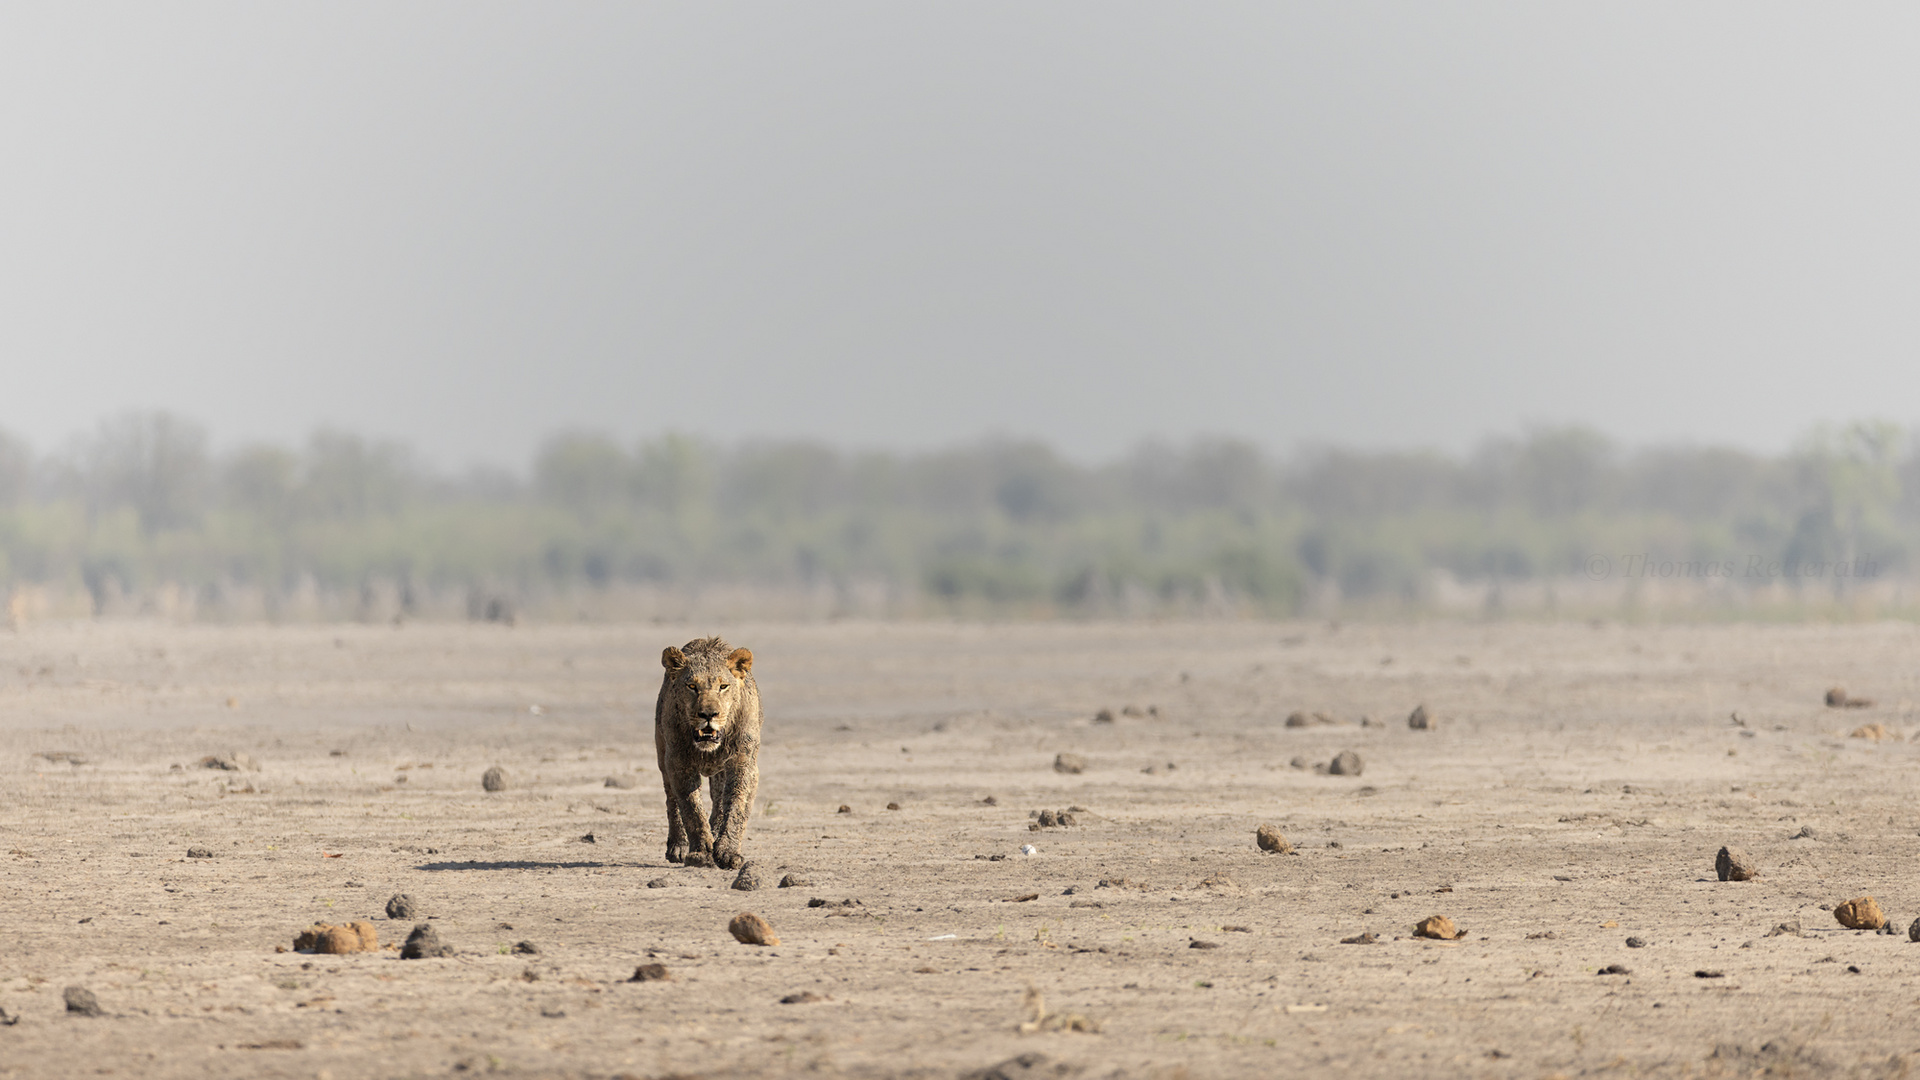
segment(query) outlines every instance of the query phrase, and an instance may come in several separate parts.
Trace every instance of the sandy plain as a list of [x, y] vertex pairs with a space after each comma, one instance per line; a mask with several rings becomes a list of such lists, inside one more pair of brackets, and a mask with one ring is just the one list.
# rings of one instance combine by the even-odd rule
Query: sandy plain
[[[0, 639], [0, 1010], [0, 1077], [825, 1076], [1899, 1076], [1920, 1065], [1920, 947], [1904, 931], [1920, 911], [1920, 741], [1846, 737], [1863, 723], [1915, 735], [1917, 628], [1904, 622], [1825, 626], [1472, 623], [882, 624], [695, 626], [176, 626], [128, 622], [32, 626]], [[650, 728], [659, 649], [715, 630], [752, 649], [768, 719], [762, 785], [746, 852], [770, 883], [791, 872], [810, 886], [733, 892], [730, 872], [668, 865]], [[438, 961], [277, 951], [313, 920], [370, 919], [392, 944], [410, 928], [381, 914], [392, 893], [411, 894], [459, 954]], [[1874, 894], [1902, 932], [1892, 937], [1840, 929], [1827, 908]], [[736, 944], [725, 926], [741, 910], [763, 914], [783, 940], [775, 949]], [[1747, 848], [1762, 870], [1756, 882], [1716, 881], [1713, 855], [1725, 843]], [[1023, 1030], [1031, 987], [1054, 1018], [1083, 1017], [1098, 1031]], [[1457, 942], [1415, 940], [1412, 925], [1443, 913], [1469, 933]], [[1082, 807], [1072, 828], [1031, 831], [1031, 810]], [[1364, 758], [1361, 776], [1323, 775], [1310, 768], [1344, 749]], [[1282, 828], [1298, 851], [1269, 856], [1253, 843], [1262, 822]], [[258, 759], [258, 772], [202, 768], [200, 758], [238, 751]], [[93, 990], [105, 1016], [69, 1015], [65, 987]], [[1877, 705], [1829, 710], [1820, 697], [1837, 683]], [[1414, 732], [1404, 717], [1424, 701], [1438, 726]], [[480, 790], [489, 765], [510, 772], [508, 791]], [[626, 981], [648, 962], [667, 965], [669, 981]], [[1081, 774], [1054, 770], [1062, 752], [1085, 758]], [[1288, 729], [1296, 709], [1336, 721]]]

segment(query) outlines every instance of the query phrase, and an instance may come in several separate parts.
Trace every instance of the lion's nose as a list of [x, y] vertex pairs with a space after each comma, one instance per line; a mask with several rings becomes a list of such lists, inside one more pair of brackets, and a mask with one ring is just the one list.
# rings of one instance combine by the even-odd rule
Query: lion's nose
[[701, 710], [698, 714], [701, 719], [707, 722], [707, 726], [711, 726], [711, 722], [718, 716], [718, 710]]

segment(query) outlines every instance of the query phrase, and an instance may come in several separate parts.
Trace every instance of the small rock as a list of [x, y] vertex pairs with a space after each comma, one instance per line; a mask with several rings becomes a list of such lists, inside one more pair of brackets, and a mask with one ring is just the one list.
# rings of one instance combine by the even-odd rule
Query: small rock
[[1306, 770], [1309, 766], [1309, 761], [1303, 756], [1295, 756], [1289, 762], [1289, 767], [1298, 770]]
[[1300, 711], [1295, 711], [1286, 718], [1284, 726], [1290, 728], [1303, 728], [1309, 726], [1311, 722], [1305, 713]]
[[590, 831], [579, 838], [579, 842], [591, 844], [597, 844], [596, 836]]
[[416, 901], [410, 896], [406, 894], [394, 894], [387, 902], [385, 909], [386, 916], [390, 919], [398, 921], [412, 920], [416, 918], [419, 910]]
[[203, 847], [192, 847], [187, 850], [186, 857], [190, 859], [211, 859], [215, 857], [213, 850]]
[[810, 991], [803, 991], [787, 995], [780, 999], [780, 1004], [794, 1004], [815, 1003], [826, 999]]
[[1694, 974], [1696, 978], [1707, 979], [1724, 978], [1724, 972], [1717, 970], [1704, 970], [1697, 970]]
[[244, 753], [233, 752], [226, 754], [205, 756], [197, 762], [200, 767], [230, 771], [259, 771], [260, 766], [256, 760]]
[[1820, 839], [1820, 834], [1812, 825], [1803, 825], [1799, 830], [1792, 835], [1789, 839]]
[[1335, 775], [1358, 776], [1362, 774], [1363, 764], [1359, 755], [1352, 751], [1348, 750], [1341, 752], [1335, 756], [1328, 766], [1328, 773]]
[[1631, 974], [1631, 970], [1621, 965], [1616, 963], [1607, 965], [1596, 972], [1597, 975], [1626, 975]]
[[508, 773], [501, 767], [496, 765], [489, 768], [484, 772], [481, 780], [483, 789], [488, 792], [500, 792], [506, 790], [509, 784]]
[[762, 888], [762, 880], [751, 862], [741, 866], [729, 888], [740, 891], [754, 891]]
[[1432, 915], [1417, 924], [1413, 930], [1414, 936], [1442, 940], [1456, 940], [1466, 936], [1466, 931], [1457, 929], [1451, 919], [1443, 915]]
[[1051, 810], [1040, 810], [1037, 817], [1038, 823], [1041, 827], [1055, 827], [1058, 823], [1056, 811]]
[[1217, 949], [1220, 943], [1198, 939], [1190, 939], [1189, 949]]
[[539, 947], [532, 942], [523, 940], [516, 943], [512, 946], [512, 953], [519, 955], [540, 955], [541, 951]]
[[1646, 940], [1637, 936], [1635, 937], [1628, 937], [1625, 942], [1626, 947], [1631, 948], [1642, 948], [1646, 947], [1651, 943]]
[[1340, 944], [1352, 944], [1367, 945], [1376, 943], [1379, 939], [1378, 935], [1373, 932], [1365, 932], [1346, 938], [1341, 939]]
[[1780, 936], [1801, 936], [1802, 928], [1798, 919], [1778, 924], [1763, 936], [1769, 937]]
[[1829, 689], [1825, 695], [1825, 704], [1829, 707], [1844, 707], [1848, 700], [1847, 694], [1844, 688], [1836, 686]]
[[1414, 708], [1407, 718], [1408, 728], [1415, 730], [1431, 730], [1434, 724], [1424, 704], [1420, 703]]
[[1097, 723], [1108, 724], [1114, 723], [1114, 715], [1109, 709], [1103, 708], [1097, 712], [1093, 718], [1093, 722]]
[[637, 966], [629, 982], [640, 982], [665, 981], [671, 978], [669, 970], [664, 964], [656, 963], [650, 963]]
[[666, 877], [649, 880], [645, 886], [651, 889], [668, 887], [671, 883]]
[[1278, 828], [1263, 823], [1257, 828], [1256, 839], [1258, 848], [1263, 851], [1276, 854], [1285, 854], [1293, 852], [1293, 847]]
[[1883, 724], [1875, 723], [1857, 728], [1849, 733], [1849, 737], [1877, 741], [1882, 741], [1893, 737], [1892, 733]]
[[1066, 774], [1080, 774], [1086, 769], [1086, 762], [1080, 755], [1068, 753], [1061, 753], [1056, 755], [1053, 765], [1054, 771]]
[[778, 888], [806, 887], [813, 883], [809, 880], [801, 878], [790, 873], [783, 876], [778, 883]]
[[853, 812], [851, 807], [844, 804], [839, 806], [837, 812], [839, 814], [850, 814]]
[[1716, 873], [1720, 881], [1746, 881], [1754, 879], [1757, 875], [1757, 869], [1752, 860], [1742, 848], [1722, 847], [1716, 855], [1715, 864]]
[[1837, 921], [1847, 928], [1854, 929], [1876, 930], [1886, 924], [1887, 920], [1873, 896], [1863, 896], [1845, 902], [1835, 907], [1833, 913]]
[[887, 810], [892, 811], [898, 811], [902, 809], [902, 805], [897, 802], [889, 802], [886, 807]]
[[435, 928], [430, 923], [419, 923], [413, 929], [401, 950], [401, 959], [443, 958], [453, 956], [455, 949], [441, 941]]
[[728, 928], [733, 937], [740, 943], [761, 946], [776, 946], [781, 943], [769, 923], [759, 915], [752, 913], [739, 913], [730, 922]]
[[0, 1026], [13, 1026], [18, 1024], [21, 1018], [20, 1014], [11, 1013], [3, 1007], [0, 1007]]
[[67, 1013], [90, 1017], [98, 1017], [103, 1015], [103, 1011], [95, 995], [88, 989], [78, 986], [69, 986], [62, 992]]
[[992, 806], [998, 806], [998, 801], [996, 797], [992, 795], [988, 795], [981, 800], [981, 805]]
[[635, 786], [635, 782], [632, 778], [617, 776], [607, 776], [604, 782], [604, 787], [624, 790], [631, 789]]

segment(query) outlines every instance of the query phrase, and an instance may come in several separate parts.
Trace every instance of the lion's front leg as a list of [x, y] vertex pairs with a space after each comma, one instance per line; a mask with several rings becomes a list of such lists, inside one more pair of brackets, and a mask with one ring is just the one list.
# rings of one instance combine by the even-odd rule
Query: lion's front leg
[[[751, 764], [731, 766], [725, 788], [727, 797], [723, 805], [716, 805], [716, 814], [719, 820], [713, 850], [716, 864], [727, 869], [737, 868], [745, 862], [741, 850], [753, 800], [757, 792], [757, 767]], [[720, 802], [716, 790], [716, 804]]]
[[668, 860], [683, 863], [690, 852], [710, 851], [712, 847], [711, 831], [701, 809], [699, 789], [701, 778], [697, 772], [689, 769], [669, 774], [665, 780], [669, 815]]

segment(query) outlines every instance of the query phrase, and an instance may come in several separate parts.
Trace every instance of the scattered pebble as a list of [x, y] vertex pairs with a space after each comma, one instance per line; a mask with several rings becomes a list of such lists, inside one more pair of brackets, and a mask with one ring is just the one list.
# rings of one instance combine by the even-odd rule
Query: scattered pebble
[[1780, 936], [1801, 936], [1802, 928], [1798, 919], [1778, 924], [1763, 936], [1769, 937]]
[[1377, 934], [1369, 931], [1341, 939], [1340, 944], [1370, 945], [1376, 943], [1379, 939]]
[[1724, 971], [1703, 969], [1701, 970], [1696, 970], [1694, 974], [1696, 978], [1705, 979], [1724, 978]]
[[211, 859], [215, 857], [214, 852], [210, 849], [203, 847], [192, 847], [187, 850], [186, 857], [190, 859]]
[[488, 792], [500, 792], [507, 789], [509, 782], [508, 773], [501, 767], [496, 765], [488, 768], [483, 774], [481, 782], [484, 790]]
[[1622, 965], [1616, 963], [1607, 965], [1596, 972], [1597, 975], [1624, 975], [1631, 974], [1630, 970]]
[[836, 812], [839, 814], [850, 814], [853, 812], [851, 806], [843, 804], [839, 806]]
[[753, 864], [750, 862], [742, 865], [730, 886], [732, 890], [747, 891], [754, 891], [762, 888], [762, 881]]
[[200, 767], [228, 771], [260, 771], [260, 764], [249, 755], [239, 752], [205, 756], [197, 763]]
[[1431, 730], [1435, 725], [1425, 705], [1421, 703], [1414, 708], [1407, 718], [1408, 728], [1415, 730]]
[[1845, 902], [1835, 907], [1833, 913], [1837, 921], [1847, 928], [1856, 929], [1876, 930], [1886, 924], [1887, 920], [1873, 896], [1863, 896]]
[[389, 919], [400, 921], [416, 919], [418, 912], [418, 906], [412, 897], [403, 893], [394, 895], [386, 902], [385, 913]]
[[777, 888], [805, 887], [812, 885], [811, 881], [789, 873], [783, 876], [778, 883]]
[[1257, 828], [1256, 839], [1258, 848], [1263, 851], [1276, 854], [1287, 854], [1293, 852], [1293, 847], [1278, 828], [1263, 823]]
[[1336, 755], [1328, 766], [1328, 773], [1336, 775], [1358, 776], [1362, 774], [1363, 764], [1359, 755], [1353, 751], [1347, 750]]
[[1628, 937], [1625, 942], [1626, 947], [1631, 948], [1644, 948], [1651, 944], [1650, 942], [1645, 939], [1638, 937]]
[[1908, 934], [1910, 941], [1916, 942], [1920, 942], [1920, 918], [1918, 918], [1908, 927]]
[[668, 968], [663, 964], [657, 962], [644, 964], [637, 966], [629, 982], [665, 981], [670, 979], [671, 975]]
[[886, 807], [887, 810], [892, 811], [897, 811], [902, 809], [901, 805], [897, 802], [889, 802]]
[[1757, 875], [1757, 868], [1743, 848], [1723, 847], [1718, 852], [1715, 859], [1716, 873], [1720, 881], [1752, 881]]
[[1792, 835], [1789, 839], [1820, 839], [1820, 834], [1812, 825], [1803, 825], [1799, 830]]
[[401, 950], [401, 959], [443, 958], [454, 955], [455, 950], [449, 945], [441, 941], [436, 929], [430, 923], [419, 923], [413, 929]]
[[1054, 771], [1066, 774], [1079, 774], [1085, 771], [1086, 762], [1080, 755], [1069, 753], [1061, 753], [1056, 755], [1053, 765]]
[[776, 946], [781, 943], [769, 923], [759, 915], [752, 913], [739, 913], [730, 922], [728, 928], [733, 937], [741, 943], [759, 946]]
[[532, 942], [523, 940], [516, 943], [512, 946], [512, 953], [518, 955], [541, 955], [541, 949]]
[[1093, 718], [1093, 723], [1112, 724], [1115, 720], [1114, 715], [1109, 709], [1103, 708], [1097, 712]]
[[996, 797], [992, 795], [987, 795], [981, 801], [981, 805], [992, 806], [998, 806], [998, 801]]
[[1466, 931], [1457, 929], [1451, 919], [1443, 915], [1432, 915], [1415, 925], [1414, 936], [1442, 940], [1456, 940], [1466, 936]]
[[810, 991], [803, 991], [784, 996], [780, 1000], [780, 1004], [796, 1004], [815, 1003], [827, 999]]
[[1308, 760], [1303, 756], [1295, 756], [1289, 762], [1289, 767], [1298, 770], [1306, 770], [1309, 766]]
[[1207, 941], [1195, 938], [1197, 939], [1190, 939], [1189, 949], [1215, 949], [1220, 947], [1218, 942]]
[[662, 877], [650, 880], [646, 883], [646, 887], [653, 889], [668, 887], [671, 883], [667, 878]]
[[596, 836], [590, 831], [579, 838], [579, 842], [591, 844], [597, 844]]
[[632, 778], [619, 776], [607, 776], [604, 782], [604, 787], [625, 790], [635, 788], [635, 782]]
[[78, 986], [69, 986], [62, 992], [67, 1013], [90, 1017], [98, 1017], [103, 1015], [103, 1010], [94, 994], [88, 989]]
[[1554, 940], [1557, 936], [1554, 931], [1549, 930], [1539, 932], [1531, 933], [1525, 936], [1529, 940]]

